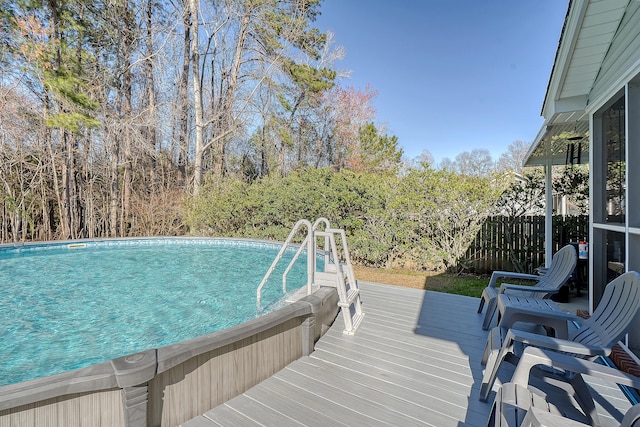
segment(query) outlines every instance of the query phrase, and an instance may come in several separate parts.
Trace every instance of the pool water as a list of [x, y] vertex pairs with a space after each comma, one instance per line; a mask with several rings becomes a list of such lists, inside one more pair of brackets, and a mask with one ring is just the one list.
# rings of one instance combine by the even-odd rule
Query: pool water
[[[277, 253], [280, 246], [258, 242], [219, 240], [150, 240], [137, 244], [133, 241], [81, 244], [79, 248], [70, 248], [66, 245], [38, 245], [30, 249], [0, 250], [0, 361], [0, 386], [88, 366], [126, 355], [183, 341], [230, 327], [256, 317], [283, 304], [281, 274], [294, 252], [287, 253], [263, 290], [262, 303], [266, 310], [256, 310], [256, 289]], [[293, 291], [306, 283], [306, 260], [301, 256], [288, 276], [288, 290]]]

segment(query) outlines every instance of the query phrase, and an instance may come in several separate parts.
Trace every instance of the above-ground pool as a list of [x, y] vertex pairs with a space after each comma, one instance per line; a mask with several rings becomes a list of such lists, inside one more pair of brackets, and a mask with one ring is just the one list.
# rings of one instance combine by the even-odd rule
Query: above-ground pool
[[[150, 238], [146, 239], [104, 240], [26, 245], [22, 246], [0, 246], [0, 334], [3, 343], [0, 347], [0, 386], [54, 374], [95, 364], [126, 355], [187, 340], [244, 322], [282, 305], [282, 273], [295, 252], [288, 251], [264, 289], [262, 299], [263, 311], [256, 310], [256, 289], [280, 248], [279, 244], [244, 240], [176, 238]], [[301, 256], [289, 274], [287, 282], [292, 291], [306, 284], [306, 258]]]

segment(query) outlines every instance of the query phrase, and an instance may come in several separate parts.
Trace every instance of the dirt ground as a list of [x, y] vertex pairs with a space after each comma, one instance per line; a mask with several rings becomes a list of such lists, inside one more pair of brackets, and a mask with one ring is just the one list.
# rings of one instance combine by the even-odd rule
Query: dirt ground
[[394, 285], [420, 289], [427, 289], [427, 281], [430, 289], [436, 289], [441, 286], [443, 287], [448, 284], [448, 278], [432, 273], [421, 273], [405, 271], [395, 271], [391, 272], [378, 269], [354, 266], [354, 271], [356, 279], [360, 280]]

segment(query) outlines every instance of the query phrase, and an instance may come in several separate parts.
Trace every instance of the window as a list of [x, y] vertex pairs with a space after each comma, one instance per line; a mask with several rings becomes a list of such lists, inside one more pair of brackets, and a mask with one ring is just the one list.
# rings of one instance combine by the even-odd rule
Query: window
[[625, 224], [625, 216], [626, 202], [625, 198], [626, 184], [625, 174], [626, 170], [625, 143], [625, 98], [623, 97], [602, 113], [602, 140], [604, 144], [606, 184], [604, 201], [605, 223], [621, 224]]
[[611, 231], [607, 231], [606, 240], [606, 250], [607, 272], [607, 282], [609, 282], [618, 276], [625, 272], [625, 237], [624, 233], [615, 232]]

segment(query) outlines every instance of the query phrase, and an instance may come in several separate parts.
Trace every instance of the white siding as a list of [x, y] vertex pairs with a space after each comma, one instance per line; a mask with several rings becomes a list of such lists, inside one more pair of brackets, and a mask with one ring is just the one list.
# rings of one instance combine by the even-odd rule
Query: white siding
[[[611, 90], [611, 85], [620, 80], [640, 59], [640, 33], [637, 28], [640, 22], [640, 2], [636, 1], [631, 1], [620, 24], [619, 28], [604, 59], [590, 95], [590, 100], [593, 101], [603, 96]], [[621, 82], [620, 87], [614, 88], [614, 90], [621, 89], [625, 82]]]

